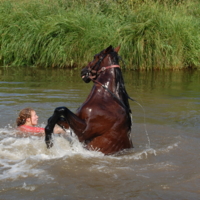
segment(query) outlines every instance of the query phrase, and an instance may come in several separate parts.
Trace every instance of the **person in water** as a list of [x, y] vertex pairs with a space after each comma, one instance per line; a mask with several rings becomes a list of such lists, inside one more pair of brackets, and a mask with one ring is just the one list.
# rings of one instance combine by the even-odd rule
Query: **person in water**
[[[25, 108], [20, 111], [18, 116], [16, 120], [17, 128], [20, 132], [24, 133], [28, 133], [32, 135], [39, 136], [44, 136], [45, 134], [45, 129], [41, 127], [36, 127], [36, 126], [38, 122], [38, 118], [39, 118], [37, 114], [36, 115], [36, 111], [31, 108]], [[65, 133], [65, 132], [61, 127], [57, 126], [55, 126], [54, 131], [55, 134]]]

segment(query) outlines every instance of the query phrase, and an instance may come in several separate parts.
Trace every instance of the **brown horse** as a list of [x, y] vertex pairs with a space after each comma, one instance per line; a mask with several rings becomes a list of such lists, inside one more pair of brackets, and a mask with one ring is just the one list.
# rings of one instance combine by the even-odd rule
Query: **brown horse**
[[82, 69], [81, 74], [82, 79], [87, 83], [92, 80], [94, 83], [92, 90], [84, 103], [77, 110], [76, 114], [72, 113], [67, 107], [60, 107], [56, 108], [51, 118], [49, 118], [47, 126], [45, 128], [45, 139], [48, 149], [53, 145], [51, 134], [56, 123], [57, 124], [68, 128], [70, 127], [77, 136], [80, 142], [84, 144], [87, 149], [99, 151], [105, 154], [112, 154], [122, 150], [131, 148], [133, 147], [130, 135], [131, 131], [131, 112], [128, 100], [130, 98], [126, 91], [122, 74], [119, 64], [119, 59], [118, 52], [120, 47], [115, 48], [115, 49], [110, 46], [94, 56], [94, 60], [88, 64], [88, 66]]

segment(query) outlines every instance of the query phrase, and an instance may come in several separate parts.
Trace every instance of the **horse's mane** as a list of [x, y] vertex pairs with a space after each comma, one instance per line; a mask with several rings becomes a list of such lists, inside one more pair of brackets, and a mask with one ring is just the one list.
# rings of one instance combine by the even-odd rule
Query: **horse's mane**
[[[125, 106], [126, 111], [127, 111], [130, 115], [131, 111], [128, 99], [129, 99], [129, 96], [125, 88], [123, 76], [120, 68], [115, 68], [115, 83], [117, 90], [118, 88], [118, 93], [121, 101], [122, 101]], [[113, 64], [116, 65], [114, 64], [118, 65], [119, 63], [119, 57], [117, 52], [114, 51], [110, 53], [112, 58]]]

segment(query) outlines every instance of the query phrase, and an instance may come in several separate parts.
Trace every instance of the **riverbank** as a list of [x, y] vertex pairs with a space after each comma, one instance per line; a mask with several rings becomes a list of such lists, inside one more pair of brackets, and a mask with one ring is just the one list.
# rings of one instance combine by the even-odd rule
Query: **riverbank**
[[11, 1], [0, 0], [0, 43], [1, 47], [0, 58], [0, 65], [13, 67], [20, 66], [35, 66], [43, 68], [66, 68], [82, 67], [92, 60], [93, 56], [111, 44], [114, 46], [121, 45], [120, 55], [125, 62], [128, 69], [136, 70], [169, 69], [200, 68], [200, 4], [198, 0], [186, 1], [176, 1], [166, 0], [160, 1], [152, 0], [148, 1], [140, 0], [119, 0], [115, 1], [109, 0], [100, 1], [88, 0], [72, 0], [68, 1], [62, 0], [57, 1], [47, 0], [37, 0], [33, 1], [27, 0], [9, 0]]

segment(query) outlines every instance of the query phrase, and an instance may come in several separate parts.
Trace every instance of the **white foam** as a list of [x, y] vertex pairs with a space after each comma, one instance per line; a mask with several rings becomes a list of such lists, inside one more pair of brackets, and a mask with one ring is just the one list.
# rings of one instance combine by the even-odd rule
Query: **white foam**
[[30, 163], [29, 165], [26, 159], [24, 160], [22, 160], [15, 163], [10, 163], [10, 161], [8, 160], [3, 160], [5, 161], [0, 163], [3, 164], [4, 171], [0, 175], [0, 180], [9, 179], [15, 180], [16, 179], [20, 177], [26, 177], [30, 175], [37, 175], [41, 173], [42, 171], [42, 170], [35, 169], [30, 167], [32, 167]]
[[[61, 158], [68, 159], [66, 158], [76, 156], [78, 155], [84, 158], [93, 158], [95, 157], [101, 159], [100, 166], [93, 165], [90, 170], [94, 170], [94, 168], [101, 171], [105, 171], [104, 164], [106, 165], [112, 160], [133, 160], [148, 159], [151, 155], [155, 156], [159, 153], [165, 153], [170, 151], [179, 145], [177, 143], [170, 145], [165, 148], [155, 150], [152, 148], [142, 149], [135, 153], [135, 149], [128, 151], [123, 154], [119, 156], [116, 155], [112, 156], [105, 156], [101, 152], [95, 151], [87, 151], [74, 135], [72, 138], [70, 135], [66, 136], [53, 136], [54, 144], [51, 149], [47, 149], [45, 144], [44, 137], [38, 137], [34, 136], [28, 137], [16, 137], [16, 131], [10, 127], [6, 128], [0, 129], [0, 180], [11, 179], [17, 179], [18, 177], [37, 176], [45, 171], [41, 169], [37, 169], [37, 163], [46, 160], [51, 160]], [[118, 170], [128, 170], [122, 167], [118, 167]]]
[[38, 137], [34, 136], [26, 137], [20, 137], [16, 136], [16, 131], [10, 127], [6, 128], [0, 129], [0, 159], [1, 157], [0, 164], [0, 180], [7, 179], [16, 179], [19, 177], [26, 177], [30, 175], [37, 176], [44, 170], [35, 168], [38, 162], [45, 160], [49, 160], [77, 155], [81, 155], [83, 157], [94, 157], [105, 156], [101, 152], [89, 151], [84, 148], [82, 144], [78, 141], [76, 137], [67, 136], [65, 137], [53, 136], [54, 144], [51, 149], [47, 149], [45, 144], [44, 137]]
[[159, 149], [158, 151], [162, 153], [167, 153], [176, 148], [177, 148], [180, 143], [181, 142], [177, 142], [175, 143], [170, 145], [164, 148]]
[[27, 185], [24, 181], [23, 187], [22, 185], [22, 189], [29, 190], [30, 191], [34, 191], [36, 188], [36, 186], [27, 186]]

